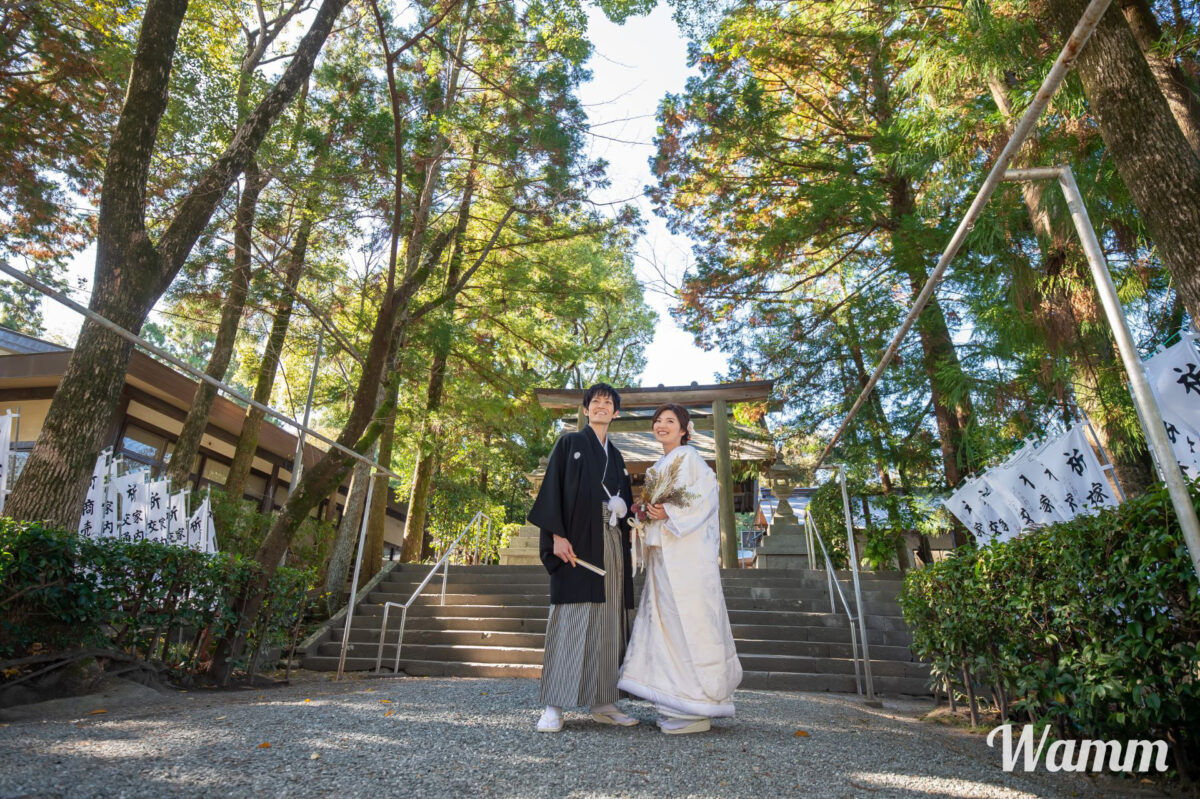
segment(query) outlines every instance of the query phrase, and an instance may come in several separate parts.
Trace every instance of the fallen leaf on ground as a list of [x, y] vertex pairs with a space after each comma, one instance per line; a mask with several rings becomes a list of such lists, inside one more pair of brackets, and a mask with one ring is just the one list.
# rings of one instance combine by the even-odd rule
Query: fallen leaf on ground
[[380, 703], [391, 704], [393, 700], [389, 700], [385, 699], [383, 700], [379, 700]]
[[321, 757], [320, 753], [314, 752], [310, 755], [310, 760], [316, 760], [321, 758]]
[[312, 699], [308, 698], [307, 698], [302, 701], [305, 703], [310, 703]]
[[259, 744], [257, 748], [264, 749], [271, 748], [271, 744], [268, 742], [262, 742], [264, 743]]
[[385, 713], [385, 718], [390, 716], [392, 715], [394, 711], [390, 709]]
[[89, 715], [93, 715], [106, 714], [108, 711], [105, 709], [94, 709], [87, 714]]
[[809, 733], [804, 730], [798, 730], [793, 734], [797, 737], [809, 737]]
[[214, 720], [224, 720], [228, 717], [224, 716], [219, 716], [221, 717], [218, 717]]

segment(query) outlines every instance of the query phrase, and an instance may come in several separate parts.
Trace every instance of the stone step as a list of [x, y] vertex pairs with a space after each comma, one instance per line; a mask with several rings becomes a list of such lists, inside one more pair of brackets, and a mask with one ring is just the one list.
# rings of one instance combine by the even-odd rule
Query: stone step
[[[854, 656], [851, 644], [817, 642], [809, 641], [785, 641], [750, 639], [735, 639], [735, 646], [740, 656], [759, 655], [774, 655], [819, 658], [850, 659]], [[876, 659], [889, 662], [918, 663], [907, 646], [870, 645], [870, 653], [873, 663]]]
[[[850, 693], [857, 692], [854, 674], [772, 673], [752, 670], [745, 673], [738, 689]], [[430, 662], [402, 659], [400, 663], [401, 671], [411, 676], [439, 676], [540, 679], [541, 666], [480, 663], [458, 663]], [[915, 678], [873, 676], [873, 687], [878, 696], [928, 696], [930, 692], [926, 680]], [[305, 668], [321, 671], [335, 671], [338, 664], [338, 656], [312, 656], [304, 660]], [[346, 671], [367, 671], [375, 668], [375, 657], [348, 657], [346, 661]], [[382, 664], [384, 673], [390, 673], [392, 663], [386, 661]]]
[[[411, 676], [440, 676], [506, 678], [516, 677], [538, 679], [541, 674], [541, 664], [466, 663], [401, 659], [400, 664], [401, 671]], [[336, 652], [332, 655], [307, 655], [302, 662], [304, 668], [317, 671], [337, 671], [339, 657]], [[370, 656], [347, 656], [345, 667], [347, 671], [366, 671], [375, 669], [375, 655], [372, 651]], [[384, 672], [391, 672], [392, 662], [385, 658], [382, 664]]]
[[[531, 648], [541, 651], [544, 645], [544, 632], [494, 632], [486, 629], [464, 630], [421, 630], [405, 629], [405, 646], [434, 646]], [[812, 657], [852, 658], [852, 646], [848, 643], [759, 639], [734, 639], [739, 654], [794, 655]], [[913, 662], [913, 657], [906, 646], [876, 644], [870, 648], [872, 659]], [[355, 625], [349, 639], [356, 649], [363, 646], [378, 646], [380, 633], [379, 628], [362, 628]], [[384, 640], [385, 648], [394, 645], [399, 635], [398, 627], [389, 630]], [[334, 647], [340, 647], [341, 629], [333, 636]], [[483, 661], [487, 658], [476, 658]]]
[[[848, 621], [845, 615], [820, 612], [773, 610], [730, 609], [729, 614], [731, 625], [760, 625], [841, 627], [848, 630]], [[869, 613], [864, 617], [868, 631], [877, 630], [908, 632], [902, 617]]]
[[[475, 618], [525, 618], [546, 620], [550, 605], [453, 605], [419, 604], [412, 607], [407, 614], [410, 624], [415, 617], [437, 616], [441, 617], [456, 616], [463, 616]], [[383, 605], [365, 604], [358, 607], [356, 615], [381, 617], [383, 613]], [[391, 618], [399, 619], [401, 612], [400, 608], [390, 608], [389, 623]]]
[[[483, 646], [530, 648], [542, 650], [544, 643], [544, 631], [533, 632], [529, 631], [498, 632], [487, 629], [455, 630], [421, 629], [405, 628], [405, 647], [412, 645]], [[355, 625], [350, 634], [350, 642], [357, 644], [377, 645], [380, 634], [379, 628], [361, 628]], [[388, 630], [384, 645], [394, 645], [399, 635], [398, 627]], [[342, 630], [338, 629], [332, 640], [340, 645]]]
[[[445, 604], [441, 604], [442, 575], [430, 581], [408, 612], [400, 670], [411, 675], [540, 677], [548, 609], [548, 578], [541, 564], [515, 566], [451, 566], [447, 580]], [[828, 577], [825, 571], [782, 569], [745, 570], [724, 569], [720, 575], [738, 652], [747, 676], [742, 687], [763, 689], [856, 692], [848, 617], [831, 611]], [[895, 572], [860, 575], [876, 693], [887, 695], [928, 695], [928, 666], [915, 661], [909, 648], [911, 641], [895, 599], [902, 582]], [[346, 666], [347, 670], [373, 670], [379, 646], [384, 601], [406, 602], [429, 572], [428, 564], [400, 564], [355, 611]], [[334, 625], [323, 640], [305, 653], [304, 666], [315, 669], [336, 670], [343, 629]], [[400, 608], [392, 607], [382, 649], [384, 672], [390, 672], [400, 621]], [[853, 590], [848, 571], [837, 574], [843, 594], [853, 603]], [[510, 550], [534, 556], [536, 538]], [[641, 597], [644, 574], [635, 578], [635, 596]]]
[[[834, 626], [799, 626], [736, 624], [731, 625], [735, 640], [755, 639], [762, 640], [807, 641], [828, 643], [848, 644], [852, 641], [847, 621], [842, 616], [842, 624]], [[871, 646], [897, 646], [908, 647], [911, 643], [911, 637], [907, 630], [895, 631], [868, 629], [868, 641]]]
[[[406, 622], [406, 635], [417, 631], [440, 632], [466, 632], [480, 635], [514, 633], [529, 633], [540, 637], [544, 635], [546, 624], [545, 616], [533, 618], [452, 616], [429, 616], [413, 614]], [[850, 645], [851, 637], [845, 617], [841, 617], [839, 625], [827, 626], [824, 622], [808, 625], [773, 625], [731, 624], [735, 640], [768, 640]], [[868, 629], [868, 640], [872, 647], [882, 646], [907, 647], [912, 643], [908, 630], [888, 630]], [[354, 622], [351, 636], [366, 635], [370, 641], [377, 640], [382, 619], [380, 615], [357, 615]], [[399, 615], [389, 616], [389, 635], [399, 630]], [[343, 628], [339, 625], [332, 630], [332, 640], [340, 641]]]
[[[723, 592], [726, 598], [741, 598], [813, 601], [829, 603], [830, 596], [826, 586], [764, 586], [746, 582], [723, 585]], [[477, 582], [455, 580], [447, 583], [446, 595], [462, 595], [502, 597], [517, 596], [538, 596], [548, 601], [549, 587], [545, 580], [534, 583], [524, 582]], [[411, 596], [420, 583], [414, 581], [410, 584], [403, 582], [383, 582], [371, 595], [370, 601], [385, 601], [404, 602]], [[862, 592], [865, 604], [870, 608], [877, 604], [895, 605], [895, 593], [865, 588]], [[421, 597], [441, 597], [441, 582], [436, 580], [422, 591]], [[635, 580], [635, 595], [640, 597], [643, 586]], [[846, 591], [847, 601], [854, 607], [854, 594]], [[840, 602], [835, 591], [834, 602], [840, 607]]]
[[[856, 693], [857, 685], [854, 673], [773, 672], [751, 669], [745, 670], [739, 689], [823, 692]], [[541, 665], [526, 664], [471, 663], [417, 660], [403, 657], [400, 662], [401, 671], [411, 676], [442, 676], [540, 679]], [[872, 680], [875, 694], [885, 696], [929, 696], [928, 678], [890, 676], [873, 673]], [[309, 656], [304, 659], [304, 667], [311, 670], [335, 671], [339, 661], [338, 654]], [[346, 671], [364, 671], [375, 670], [375, 656], [348, 655], [345, 664]], [[385, 658], [382, 662], [382, 673], [390, 673], [393, 663]]]
[[[402, 649], [402, 656], [413, 660], [459, 663], [541, 664], [543, 659], [542, 647], [469, 646], [412, 644], [406, 640]], [[352, 643], [347, 647], [348, 655], [374, 658], [378, 650], [377, 643]], [[340, 652], [340, 642], [328, 642], [320, 645], [317, 654], [337, 657]], [[395, 644], [384, 644], [383, 651], [384, 660], [395, 659]]]
[[[729, 569], [721, 568], [722, 579], [746, 580], [781, 579], [793, 581], [806, 578], [826, 580], [825, 569]], [[451, 565], [449, 571], [451, 579], [457, 574], [472, 575], [503, 575], [504, 579], [515, 579], [521, 575], [546, 577], [546, 571], [541, 564], [521, 566], [489, 564], [485, 565]], [[419, 581], [432, 569], [431, 564], [398, 564], [389, 576], [392, 580], [404, 575], [416, 575]], [[864, 572], [859, 573], [860, 582], [865, 583], [870, 581], [893, 584], [898, 588], [903, 580], [899, 572]], [[851, 572], [843, 569], [834, 573], [845, 584], [849, 584], [852, 578]]]
[[[546, 617], [532, 618], [509, 617], [501, 618], [483, 618], [468, 616], [457, 617], [415, 616], [407, 619], [407, 630], [451, 631], [456, 630], [485, 630], [499, 633], [506, 632], [529, 632], [544, 636], [547, 621]], [[371, 628], [377, 636], [381, 619], [375, 617]], [[389, 619], [389, 629], [398, 629], [399, 622]], [[355, 627], [360, 622], [356, 618]], [[337, 635], [342, 634], [339, 627]]]
[[[456, 663], [542, 664], [543, 652], [541, 646], [518, 646], [416, 643], [407, 636], [402, 652], [404, 658], [422, 661]], [[848, 654], [844, 657], [835, 654], [765, 651], [756, 651], [742, 641], [737, 650], [744, 670], [780, 673], [853, 674], [855, 664]], [[928, 678], [929, 666], [918, 662], [885, 659], [882, 653], [871, 652], [872, 674], [881, 676]], [[378, 641], [351, 641], [346, 649], [349, 657], [374, 658], [379, 650]], [[337, 657], [341, 648], [340, 641], [331, 641], [320, 645], [315, 655]], [[395, 659], [394, 635], [382, 646], [383, 660]], [[761, 650], [770, 650], [779, 646], [790, 646], [779, 642], [762, 642]]]
[[[744, 670], [777, 673], [844, 674], [854, 674], [854, 662], [850, 659], [811, 657], [790, 655], [738, 654]], [[917, 662], [900, 662], [872, 659], [871, 664], [873, 676], [909, 677], [927, 679], [929, 674], [929, 665]]]
[[[494, 568], [514, 570], [515, 574], [505, 574], [501, 572], [476, 572], [472, 570], [491, 567], [451, 567], [447, 580], [447, 584], [476, 585], [498, 584], [507, 585], [518, 584], [548, 586], [548, 575], [541, 566], [499, 566]], [[748, 585], [776, 588], [809, 588], [827, 590], [828, 582], [825, 572], [798, 572], [777, 576], [767, 576], [756, 574], [754, 569], [740, 572], [722, 572], [722, 582], [727, 588]], [[420, 573], [402, 571], [396, 569], [385, 578], [385, 583], [410, 586], [410, 593], [425, 577], [428, 572]], [[862, 577], [859, 584], [863, 590], [879, 590], [894, 593], [899, 591], [902, 583], [898, 580]], [[840, 578], [839, 582], [847, 594], [853, 593], [853, 585], [849, 578]], [[442, 576], [440, 571], [430, 582], [430, 586], [441, 584]], [[640, 586], [645, 578], [640, 574], [634, 577], [635, 584]]]
[[[546, 621], [549, 605], [433, 605], [416, 605], [408, 612], [408, 623], [412, 624], [416, 618], [444, 618], [450, 617], [523, 619]], [[731, 609], [729, 613], [731, 626], [743, 625], [797, 627], [839, 627], [848, 630], [848, 621], [844, 615], [821, 612]], [[868, 613], [865, 618], [868, 631], [874, 630], [908, 632], [903, 620], [900, 616], [882, 616]], [[356, 617], [383, 617], [382, 605], [361, 605], [356, 612]], [[394, 607], [389, 615], [389, 626], [398, 622], [400, 611]]]
[[[830, 612], [829, 595], [814, 591], [786, 591], [791, 596], [776, 596], [783, 590], [759, 589], [746, 594], [725, 592], [727, 610], [789, 610], [811, 612]], [[414, 600], [413, 607], [445, 604], [450, 605], [486, 605], [549, 606], [549, 592], [533, 593], [452, 593], [448, 590], [444, 598], [439, 591], [422, 593]], [[876, 595], [874, 599], [864, 596], [864, 603], [869, 613], [900, 616], [901, 612], [898, 604]], [[394, 593], [382, 589], [370, 592], [365, 602], [372, 604], [407, 602], [412, 594]], [[850, 600], [850, 608], [856, 608], [855, 603]], [[839, 600], [833, 607], [841, 609]]]
[[[853, 674], [795, 673], [776, 673], [751, 670], [744, 673], [740, 688], [745, 689], [847, 693], [856, 693], [856, 682]], [[920, 678], [881, 676], [873, 673], [872, 682], [875, 694], [886, 696], [929, 696], [928, 679]]]

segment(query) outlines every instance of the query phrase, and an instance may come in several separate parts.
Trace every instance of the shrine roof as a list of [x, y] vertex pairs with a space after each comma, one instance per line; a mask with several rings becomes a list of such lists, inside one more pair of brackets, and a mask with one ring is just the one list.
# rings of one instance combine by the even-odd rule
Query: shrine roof
[[[622, 408], [654, 408], [665, 403], [677, 403], [685, 407], [700, 406], [711, 406], [715, 400], [724, 400], [728, 403], [767, 400], [773, 387], [774, 380], [702, 385], [616, 388], [620, 395]], [[586, 390], [541, 388], [534, 391], [540, 405], [545, 408], [579, 408]]]

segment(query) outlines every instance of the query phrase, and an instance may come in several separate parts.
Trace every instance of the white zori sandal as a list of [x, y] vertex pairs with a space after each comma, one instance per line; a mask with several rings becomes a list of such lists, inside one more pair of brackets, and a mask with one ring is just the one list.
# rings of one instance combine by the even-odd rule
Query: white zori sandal
[[666, 718], [659, 723], [662, 733], [670, 735], [679, 735], [697, 733], [709, 731], [711, 727], [709, 718], [690, 719], [680, 718]]
[[610, 703], [602, 706], [595, 706], [591, 708], [591, 714], [593, 719], [601, 724], [623, 726], [629, 727], [639, 725], [639, 720], [620, 711], [615, 705]]
[[561, 709], [553, 706], [547, 706], [544, 712], [538, 721], [536, 728], [538, 732], [549, 733], [557, 733], [562, 731], [563, 727], [563, 719]]

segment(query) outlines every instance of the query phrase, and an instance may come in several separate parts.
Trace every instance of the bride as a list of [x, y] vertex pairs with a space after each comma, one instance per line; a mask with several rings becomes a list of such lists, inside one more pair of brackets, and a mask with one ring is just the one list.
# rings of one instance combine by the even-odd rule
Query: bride
[[648, 470], [641, 506], [634, 506], [646, 520], [639, 530], [645, 550], [646, 578], [618, 686], [621, 690], [653, 702], [663, 717], [658, 724], [666, 734], [684, 734], [708, 731], [711, 717], [733, 717], [732, 696], [742, 677], [722, 591], [718, 562], [720, 539], [717, 478], [697, 451], [687, 443], [694, 432], [687, 409], [673, 403], [657, 408], [651, 426], [665, 454]]

